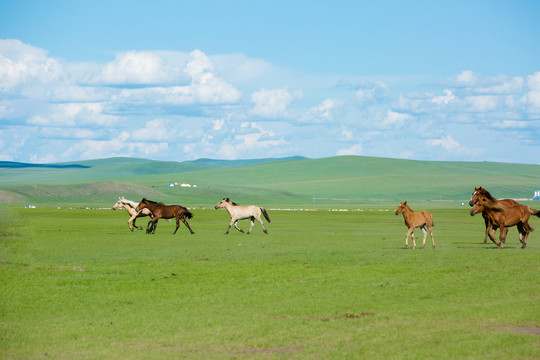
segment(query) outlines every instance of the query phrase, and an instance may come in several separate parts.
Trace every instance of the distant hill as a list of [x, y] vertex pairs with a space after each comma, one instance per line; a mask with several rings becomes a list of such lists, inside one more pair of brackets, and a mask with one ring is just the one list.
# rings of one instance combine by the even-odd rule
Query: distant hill
[[82, 165], [78, 164], [38, 164], [26, 163], [16, 162], [4, 161], [0, 161], [0, 168], [88, 168], [89, 166]]
[[[135, 200], [143, 196], [164, 202], [208, 206], [215, 204], [217, 200], [227, 196], [242, 204], [251, 202], [278, 206], [322, 206], [333, 204], [352, 206], [363, 203], [394, 203], [399, 200], [430, 201], [460, 201], [468, 200], [475, 186], [484, 186], [497, 198], [530, 199], [534, 190], [540, 189], [540, 165], [533, 165], [479, 162], [437, 162], [355, 156], [339, 156], [319, 159], [308, 159], [300, 157], [276, 159], [242, 160], [223, 160], [205, 159], [183, 162], [170, 162], [128, 158], [115, 158], [56, 164], [52, 166], [0, 167], [0, 202], [13, 202], [30, 201], [42, 204], [72, 203], [108, 205], [120, 195]], [[197, 186], [167, 186], [178, 183]]]

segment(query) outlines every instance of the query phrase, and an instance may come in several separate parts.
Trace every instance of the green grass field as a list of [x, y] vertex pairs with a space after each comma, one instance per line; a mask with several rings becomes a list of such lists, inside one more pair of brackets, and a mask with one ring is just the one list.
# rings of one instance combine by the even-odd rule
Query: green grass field
[[[272, 221], [265, 236], [257, 223], [251, 236], [232, 231], [224, 236], [230, 218], [224, 210], [193, 209], [195, 217], [189, 222], [196, 234], [191, 236], [183, 225], [173, 237], [174, 224], [160, 221], [155, 235], [128, 231], [126, 211], [45, 208], [27, 209], [20, 206], [0, 205], [0, 359], [122, 359], [221, 358], [244, 359], [258, 358], [317, 359], [327, 358], [406, 359], [536, 359], [540, 358], [540, 239], [537, 232], [530, 236], [527, 248], [522, 251], [515, 228], [509, 231], [505, 249], [499, 250], [491, 243], [482, 246], [484, 226], [480, 216], [470, 217], [469, 208], [455, 203], [409, 202], [413, 210], [430, 210], [434, 214], [436, 249], [404, 249], [404, 220], [393, 213], [397, 204], [384, 206], [358, 205], [359, 211], [278, 211], [267, 205]], [[530, 224], [540, 229], [540, 219], [533, 218]]]

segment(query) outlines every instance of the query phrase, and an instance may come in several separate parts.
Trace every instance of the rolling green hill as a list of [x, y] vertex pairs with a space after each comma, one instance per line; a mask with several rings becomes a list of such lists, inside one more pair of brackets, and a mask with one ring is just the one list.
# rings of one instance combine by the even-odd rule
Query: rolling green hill
[[[256, 202], [276, 206], [323, 206], [334, 204], [349, 206], [365, 203], [385, 203], [406, 200], [428, 201], [443, 200], [463, 201], [468, 199], [475, 186], [483, 186], [499, 198], [531, 198], [534, 190], [540, 188], [540, 166], [519, 164], [458, 162], [433, 162], [356, 156], [341, 156], [321, 159], [294, 158], [232, 161], [204, 159], [196, 161], [179, 163], [127, 158], [116, 158], [58, 164], [54, 166], [0, 167], [0, 202], [30, 202], [47, 205], [64, 204], [103, 206], [111, 206], [117, 197], [122, 195], [134, 200], [143, 196], [168, 203], [178, 203], [190, 206], [211, 206], [223, 197], [228, 196], [240, 203]], [[169, 183], [188, 184], [192, 185], [168, 187]]]

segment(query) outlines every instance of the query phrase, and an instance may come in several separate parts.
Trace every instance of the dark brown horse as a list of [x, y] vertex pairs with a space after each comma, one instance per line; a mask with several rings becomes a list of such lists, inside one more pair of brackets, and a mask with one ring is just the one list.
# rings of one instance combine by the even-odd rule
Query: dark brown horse
[[413, 242], [413, 250], [416, 246], [414, 234], [414, 229], [418, 227], [422, 230], [423, 234], [423, 239], [422, 248], [424, 248], [427, 236], [427, 232], [424, 226], [427, 226], [430, 232], [432, 243], [433, 248], [435, 248], [434, 236], [432, 228], [434, 225], [433, 218], [432, 214], [426, 211], [415, 212], [407, 205], [407, 201], [403, 202], [400, 202], [400, 204], [396, 210], [395, 215], [403, 214], [405, 224], [408, 228], [405, 241], [406, 248], [408, 248], [408, 238], [410, 234]]
[[150, 210], [153, 215], [152, 219], [148, 223], [146, 233], [149, 234], [150, 232], [154, 235], [156, 229], [158, 220], [161, 218], [167, 219], [176, 218], [176, 228], [172, 235], [175, 235], [179, 227], [179, 221], [181, 220], [193, 235], [194, 233], [185, 218], [191, 219], [193, 215], [188, 209], [182, 206], [178, 205], [167, 205], [149, 200], [143, 198], [135, 210], [139, 211], [146, 208]]
[[[488, 234], [490, 238], [499, 248], [503, 247], [509, 228], [513, 226], [517, 227], [522, 248], [525, 248], [528, 235], [534, 230], [528, 223], [531, 215], [540, 217], [540, 211], [518, 203], [513, 203], [506, 201], [498, 200], [491, 195], [488, 191], [482, 188], [475, 188], [475, 201], [469, 203], [474, 205], [470, 212], [471, 216], [481, 212], [487, 217], [486, 223], [490, 223], [492, 227], [492, 233]], [[496, 241], [493, 236], [498, 227], [500, 231], [499, 242]]]
[[[491, 241], [498, 245], [497, 241], [493, 238], [498, 226], [491, 221], [487, 214], [487, 212], [484, 208], [481, 212], [484, 219], [486, 229], [483, 244], [487, 243], [488, 236], [491, 240]], [[488, 193], [484, 188], [480, 187], [479, 188], [475, 187], [475, 191], [472, 194], [469, 204], [471, 207], [475, 206], [478, 201], [479, 197]], [[506, 206], [514, 206], [519, 204], [515, 200], [511, 199], [501, 199], [497, 201], [499, 201], [501, 205]], [[491, 229], [493, 229], [493, 233], [490, 233]], [[521, 240], [521, 234], [520, 237]]]

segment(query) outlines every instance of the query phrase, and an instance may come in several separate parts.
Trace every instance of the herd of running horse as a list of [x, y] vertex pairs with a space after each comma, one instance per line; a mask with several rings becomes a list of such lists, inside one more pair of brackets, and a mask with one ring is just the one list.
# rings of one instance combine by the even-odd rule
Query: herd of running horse
[[[516, 226], [519, 233], [519, 239], [522, 244], [522, 248], [526, 247], [527, 237], [533, 229], [528, 222], [532, 215], [540, 218], [540, 210], [536, 210], [510, 199], [496, 199], [483, 187], [475, 188], [469, 203], [472, 208], [470, 212], [471, 217], [481, 212], [484, 219], [486, 230], [483, 244], [486, 244], [488, 236], [499, 248], [502, 248], [510, 227]], [[125, 208], [131, 216], [128, 221], [128, 226], [131, 231], [136, 228], [142, 231], [142, 227], [137, 227], [135, 223], [137, 218], [149, 216], [151, 220], [147, 223], [146, 234], [155, 234], [156, 227], [159, 219], [176, 219], [176, 228], [173, 234], [177, 232], [181, 220], [191, 233], [194, 234], [186, 219], [190, 219], [194, 216], [187, 208], [179, 205], [168, 205], [143, 198], [139, 203], [120, 197], [113, 209]], [[271, 221], [267, 211], [262, 207], [254, 205], [242, 206], [232, 202], [229, 198], [225, 198], [215, 205], [215, 209], [225, 208], [231, 216], [231, 220], [226, 232], [227, 235], [232, 225], [241, 233], [245, 232], [236, 225], [239, 220], [250, 219], [251, 225], [247, 233], [249, 234], [253, 228], [255, 219], [261, 224], [263, 231], [267, 234], [261, 215], [269, 222]], [[422, 248], [424, 248], [427, 235], [426, 226], [429, 230], [433, 248], [435, 248], [433, 229], [434, 224], [432, 214], [426, 211], [414, 212], [405, 202], [401, 202], [395, 212], [396, 215], [403, 215], [408, 230], [405, 239], [405, 245], [408, 249], [408, 237], [412, 238], [413, 248], [416, 248], [414, 233], [414, 228], [420, 228], [423, 233], [423, 239]], [[498, 243], [494, 236], [498, 228], [500, 233]]]

